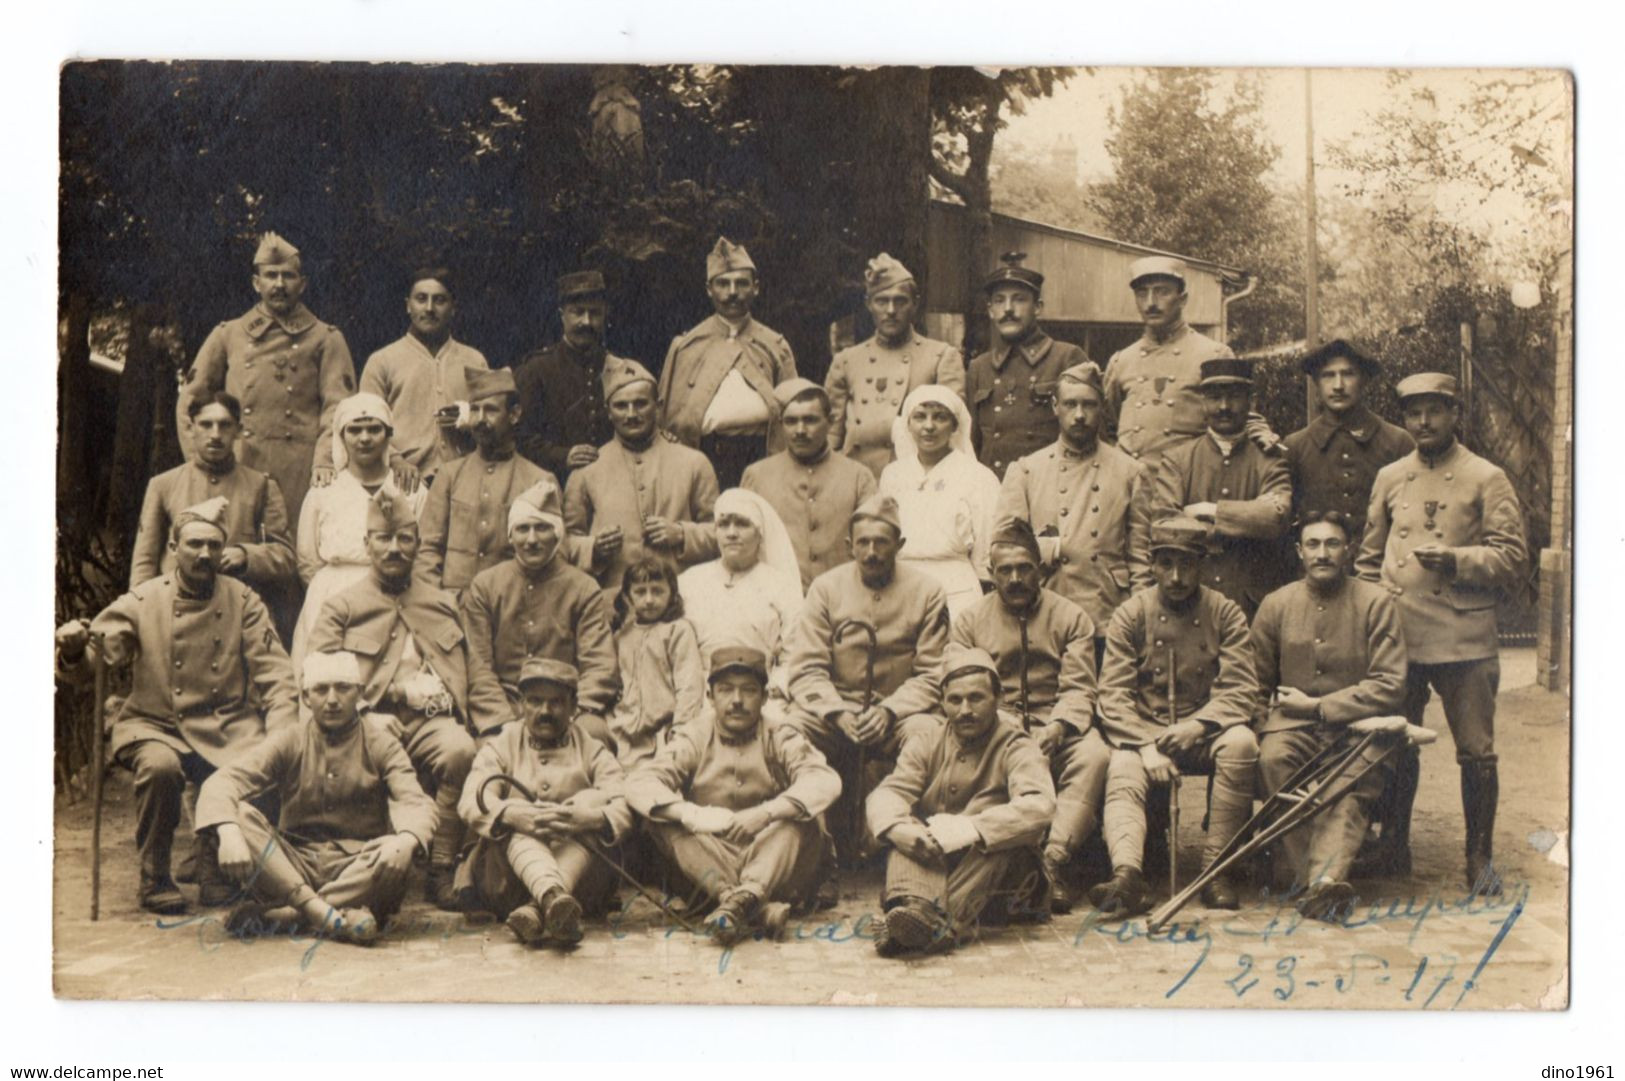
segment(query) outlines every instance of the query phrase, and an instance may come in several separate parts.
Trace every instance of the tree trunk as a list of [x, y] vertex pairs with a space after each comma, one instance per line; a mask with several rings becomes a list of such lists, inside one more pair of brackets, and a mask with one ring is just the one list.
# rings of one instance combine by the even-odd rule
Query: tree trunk
[[57, 518], [60, 529], [67, 534], [76, 534], [94, 514], [94, 490], [87, 449], [87, 435], [90, 423], [92, 375], [88, 334], [91, 306], [89, 297], [75, 291], [67, 297], [59, 346], [58, 391]]
[[856, 234], [865, 246], [865, 260], [884, 250], [908, 266], [921, 290], [920, 313], [926, 312], [929, 283], [926, 241], [931, 153], [930, 79], [928, 68], [886, 67], [865, 73], [854, 87], [854, 104], [864, 126], [858, 137], [867, 152], [858, 156]]
[[106, 511], [106, 523], [118, 540], [122, 552], [127, 552], [136, 527], [148, 477], [147, 468], [151, 456], [152, 420], [157, 381], [164, 376], [166, 367], [151, 342], [152, 314], [145, 305], [133, 308], [124, 368], [120, 381], [113, 447], [112, 467]]

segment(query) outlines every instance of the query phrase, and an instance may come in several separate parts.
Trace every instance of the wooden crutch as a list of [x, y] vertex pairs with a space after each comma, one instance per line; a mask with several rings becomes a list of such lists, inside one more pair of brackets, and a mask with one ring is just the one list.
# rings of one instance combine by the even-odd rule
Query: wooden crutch
[[93, 699], [92, 710], [93, 722], [91, 770], [93, 800], [91, 850], [91, 921], [98, 921], [101, 872], [101, 830], [104, 800], [105, 702], [107, 691], [107, 666], [104, 649], [104, 636], [96, 633], [90, 642], [93, 670]]
[[[1180, 806], [1179, 802], [1180, 780], [1176, 765], [1175, 772], [1168, 781], [1168, 825], [1167, 842], [1169, 867], [1168, 874], [1170, 896], [1178, 892], [1178, 836], [1180, 820]], [[1175, 646], [1169, 645], [1168, 650], [1168, 702], [1170, 728], [1178, 724], [1178, 717], [1176, 699]]]
[[[853, 845], [853, 854], [860, 859], [866, 855], [862, 839], [866, 827], [863, 789], [868, 762], [867, 747], [859, 742], [857, 746], [856, 775], [848, 803], [847, 826]], [[873, 705], [875, 688], [875, 666], [878, 649], [878, 637], [876, 628], [865, 620], [849, 619], [839, 624], [832, 635], [832, 651], [852, 630], [863, 634], [866, 640], [865, 683], [861, 709], [865, 712]]]

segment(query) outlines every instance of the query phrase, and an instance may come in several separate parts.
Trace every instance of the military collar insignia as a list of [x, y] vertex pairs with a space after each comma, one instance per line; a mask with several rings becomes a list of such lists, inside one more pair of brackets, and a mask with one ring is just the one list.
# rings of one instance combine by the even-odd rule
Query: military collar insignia
[[1345, 422], [1340, 423], [1332, 417], [1331, 411], [1323, 410], [1311, 423], [1312, 436], [1319, 448], [1324, 451], [1335, 433], [1341, 429], [1357, 442], [1363, 445], [1369, 444], [1380, 426], [1375, 416], [1364, 404], [1357, 406]]
[[262, 337], [272, 325], [276, 325], [291, 336], [298, 336], [316, 325], [317, 321], [313, 314], [300, 302], [287, 317], [279, 317], [270, 312], [261, 304], [256, 304], [255, 308], [249, 313], [244, 328], [250, 337], [257, 339]]

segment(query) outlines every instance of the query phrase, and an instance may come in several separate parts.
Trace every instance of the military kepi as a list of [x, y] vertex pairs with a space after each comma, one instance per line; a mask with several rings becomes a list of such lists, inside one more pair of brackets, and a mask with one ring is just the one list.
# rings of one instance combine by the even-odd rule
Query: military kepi
[[1031, 289], [1036, 296], [1041, 294], [1044, 277], [1041, 273], [1022, 265], [1026, 257], [1026, 252], [1007, 252], [1000, 257], [1001, 265], [997, 268], [983, 281], [983, 292], [991, 292], [1002, 285], [1011, 284], [1021, 285]]
[[599, 271], [579, 271], [562, 275], [557, 279], [556, 288], [560, 303], [576, 300], [602, 297], [606, 291], [605, 280]]
[[1180, 515], [1163, 519], [1152, 524], [1150, 531], [1150, 550], [1154, 552], [1160, 549], [1172, 549], [1206, 555], [1211, 531], [1206, 524], [1188, 516]]
[[744, 270], [756, 271], [756, 267], [748, 252], [743, 246], [735, 244], [725, 237], [720, 237], [707, 257], [707, 282], [725, 273]]
[[753, 675], [765, 685], [768, 678], [766, 656], [761, 651], [741, 646], [717, 648], [712, 654], [708, 676], [708, 682], [713, 682], [721, 676], [729, 672], [745, 672]]
[[1254, 362], [1243, 358], [1224, 357], [1205, 360], [1200, 364], [1200, 378], [1198, 386], [1202, 388], [1226, 385], [1251, 385], [1254, 380]]
[[1135, 288], [1145, 279], [1156, 277], [1164, 277], [1177, 280], [1183, 288], [1186, 283], [1187, 267], [1183, 260], [1169, 256], [1148, 256], [1133, 261], [1130, 265], [1130, 285]]
[[517, 682], [519, 686], [536, 681], [549, 682], [574, 689], [579, 685], [579, 673], [576, 667], [566, 662], [550, 658], [533, 657], [526, 660], [521, 667]]
[[876, 493], [860, 504], [852, 514], [851, 523], [855, 523], [862, 519], [873, 519], [888, 523], [900, 536], [901, 532], [900, 514], [897, 500], [891, 495]]
[[1400, 381], [1396, 388], [1396, 395], [1401, 400], [1412, 397], [1432, 395], [1445, 397], [1453, 401], [1459, 400], [1458, 384], [1455, 377], [1440, 372], [1421, 372], [1408, 377]]

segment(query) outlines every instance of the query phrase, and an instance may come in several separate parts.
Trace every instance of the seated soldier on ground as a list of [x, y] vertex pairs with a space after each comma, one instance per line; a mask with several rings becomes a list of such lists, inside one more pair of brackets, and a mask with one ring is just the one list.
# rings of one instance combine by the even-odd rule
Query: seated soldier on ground
[[943, 666], [941, 706], [947, 722], [930, 738], [911, 739], [902, 748], [895, 771], [876, 788], [866, 803], [872, 833], [890, 848], [876, 950], [883, 956], [946, 951], [958, 943], [981, 921], [998, 922], [1027, 911], [1040, 894], [1038, 846], [1055, 812], [1055, 795], [1048, 764], [1034, 739], [999, 717], [1000, 685], [996, 664], [984, 649], [952, 651]]
[[[1250, 635], [1260, 692], [1260, 774], [1265, 795], [1276, 793], [1314, 754], [1334, 743], [1348, 745], [1361, 738], [1361, 722], [1398, 712], [1405, 692], [1406, 653], [1397, 606], [1386, 588], [1347, 576], [1350, 547], [1345, 518], [1336, 510], [1310, 513], [1299, 529], [1298, 553], [1304, 569], [1304, 578], [1268, 595], [1261, 604]], [[1298, 909], [1314, 919], [1337, 919], [1354, 905], [1357, 896], [1347, 878], [1393, 759], [1372, 770], [1312, 822], [1290, 832], [1278, 841], [1274, 885], [1283, 891], [1300, 891]], [[1373, 744], [1362, 763], [1382, 754], [1388, 746]]]
[[[254, 899], [239, 904], [227, 919], [227, 928], [240, 935], [293, 924], [340, 941], [367, 946], [402, 903], [414, 855], [426, 852], [434, 829], [435, 811], [400, 743], [379, 728], [363, 724], [358, 706], [363, 686], [354, 654], [337, 652], [306, 655], [301, 694], [313, 720], [275, 730], [232, 764], [219, 770], [202, 786], [197, 809], [198, 831], [214, 830], [222, 871], [248, 888]], [[249, 800], [270, 793], [279, 798], [280, 812], [276, 827]]]
[[1065, 882], [1067, 866], [1099, 825], [1110, 752], [1094, 724], [1096, 675], [1094, 652], [1095, 630], [1090, 617], [1075, 603], [1041, 585], [1039, 545], [1028, 522], [1017, 519], [1004, 522], [994, 533], [989, 558], [997, 591], [978, 600], [955, 619], [951, 634], [953, 645], [988, 650], [999, 670], [1003, 704], [1009, 718], [1036, 739], [1049, 761], [1056, 786], [1057, 808], [1044, 849], [1044, 872], [1049, 885], [1049, 902], [1054, 913], [1070, 912], [1073, 900]]
[[591, 851], [587, 842], [618, 843], [634, 825], [623, 794], [623, 774], [612, 751], [576, 722], [578, 672], [566, 662], [538, 658], [526, 662], [519, 676], [519, 718], [479, 748], [457, 810], [479, 838], [462, 865], [458, 880], [471, 883], [474, 907], [506, 917], [508, 927], [523, 946], [571, 946], [582, 938], [583, 901], [601, 911], [613, 895], [614, 880], [611, 865]]
[[755, 649], [727, 646], [712, 653], [709, 681], [714, 720], [681, 728], [657, 756], [640, 764], [627, 782], [628, 798], [635, 810], [649, 819], [656, 845], [684, 876], [718, 903], [707, 924], [720, 944], [731, 945], [757, 929], [766, 902], [803, 902], [816, 887], [824, 837], [818, 818], [839, 796], [842, 782], [821, 756], [792, 726], [762, 719], [768, 678], [766, 655]]
[[[112, 759], [134, 773], [136, 844], [140, 854], [139, 903], [143, 909], [163, 914], [185, 913], [188, 904], [171, 877], [171, 851], [187, 782], [200, 783], [248, 749], [267, 731], [298, 724], [298, 708], [290, 661], [279, 642], [265, 604], [247, 584], [219, 573], [227, 538], [227, 502], [219, 497], [179, 512], [170, 527], [169, 552], [175, 569], [142, 583], [113, 602], [89, 624], [73, 620], [56, 630], [57, 676], [75, 686], [92, 680], [95, 643], [100, 642], [101, 659], [113, 668], [131, 665], [131, 688], [110, 725]], [[199, 836], [197, 876], [200, 904], [207, 907], [227, 904], [238, 892], [219, 872], [212, 836]]]
[[[1257, 693], [1245, 616], [1233, 601], [1199, 583], [1209, 532], [1204, 524], [1181, 515], [1152, 525], [1150, 546], [1155, 586], [1133, 595], [1112, 615], [1097, 699], [1103, 732], [1114, 751], [1109, 765], [1102, 823], [1113, 869], [1112, 879], [1089, 890], [1089, 901], [1104, 913], [1129, 916], [1151, 907], [1142, 872], [1146, 830], [1146, 804], [1150, 783], [1171, 784], [1181, 773], [1214, 773], [1203, 865], [1207, 865], [1251, 816], [1258, 746], [1249, 724]], [[1240, 901], [1227, 878], [1219, 875], [1202, 890], [1202, 903], [1211, 908], [1236, 909]]]

